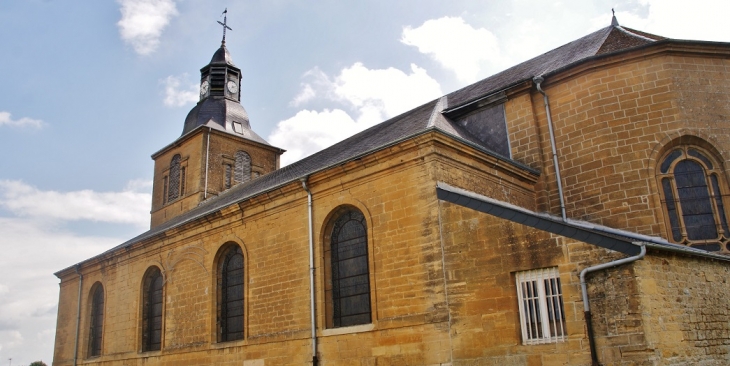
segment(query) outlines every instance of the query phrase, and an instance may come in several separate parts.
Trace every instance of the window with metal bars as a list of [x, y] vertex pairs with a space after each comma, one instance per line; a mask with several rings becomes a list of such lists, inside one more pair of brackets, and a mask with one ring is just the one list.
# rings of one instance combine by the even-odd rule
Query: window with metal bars
[[223, 253], [220, 258], [218, 273], [218, 329], [219, 333], [218, 340], [222, 342], [244, 339], [244, 257], [240, 246], [236, 244], [230, 244], [225, 248]]
[[161, 349], [162, 333], [163, 303], [163, 293], [164, 279], [158, 267], [151, 267], [145, 276], [143, 283], [143, 299], [142, 350], [145, 351], [155, 351]]
[[93, 286], [90, 316], [89, 343], [89, 351], [88, 353], [89, 357], [101, 356], [102, 344], [103, 323], [104, 309], [104, 295], [103, 286], [98, 283]]
[[516, 282], [523, 344], [536, 344], [557, 342], [566, 340], [565, 317], [561, 284], [558, 269], [554, 267], [520, 272], [516, 273]]
[[725, 186], [720, 166], [711, 154], [695, 146], [680, 146], [669, 151], [660, 161], [657, 174], [662, 198], [662, 202], [666, 216], [666, 223], [669, 228], [669, 237], [675, 242], [710, 251], [728, 251], [728, 244], [730, 233], [724, 201], [723, 190]]
[[332, 327], [343, 327], [371, 323], [370, 283], [367, 232], [367, 224], [364, 216], [360, 211], [351, 208], [336, 217], [332, 228], [328, 250], [329, 262], [329, 275], [331, 287], [326, 289], [331, 300], [327, 307], [331, 315], [328, 324]]

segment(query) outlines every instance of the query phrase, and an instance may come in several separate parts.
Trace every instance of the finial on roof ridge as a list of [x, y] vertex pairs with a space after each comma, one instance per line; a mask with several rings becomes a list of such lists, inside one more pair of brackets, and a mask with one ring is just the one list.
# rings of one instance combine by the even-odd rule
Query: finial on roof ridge
[[224, 46], [225, 44], [226, 29], [231, 30], [232, 30], [227, 24], [227, 7], [221, 15], [222, 16], [224, 16], [224, 22], [222, 22], [218, 21], [218, 22], [223, 28], [223, 34], [222, 41], [221, 45]]
[[612, 15], [613, 13], [612, 19], [611, 26], [619, 26], [619, 24], [615, 15], [615, 11], [612, 7]]

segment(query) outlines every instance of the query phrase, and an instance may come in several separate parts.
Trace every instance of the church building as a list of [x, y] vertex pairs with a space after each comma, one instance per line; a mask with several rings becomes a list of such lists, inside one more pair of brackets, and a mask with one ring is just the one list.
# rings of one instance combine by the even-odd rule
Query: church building
[[242, 76], [224, 42], [200, 72], [200, 100], [184, 120], [181, 136], [152, 155], [155, 162], [150, 231], [55, 274], [61, 280], [53, 365], [613, 365], [730, 365], [730, 43], [670, 39], [621, 26], [615, 18], [611, 25], [383, 122], [291, 165], [279, 167], [286, 146], [274, 147], [255, 133], [240, 99]]

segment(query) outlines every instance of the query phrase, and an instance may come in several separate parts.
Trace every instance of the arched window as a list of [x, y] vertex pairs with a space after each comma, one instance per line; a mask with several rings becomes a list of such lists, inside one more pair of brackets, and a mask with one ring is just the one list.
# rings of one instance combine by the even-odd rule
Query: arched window
[[243, 183], [249, 181], [251, 178], [251, 159], [249, 154], [244, 151], [237, 151], [235, 155], [235, 179], [237, 183]]
[[670, 230], [670, 236], [672, 241], [711, 251], [727, 250], [728, 238], [730, 234], [725, 206], [722, 193], [725, 185], [719, 165], [712, 155], [697, 147], [691, 146], [680, 146], [669, 151], [660, 161], [658, 175], [662, 196], [662, 201]]
[[367, 224], [364, 216], [360, 211], [353, 208], [348, 208], [334, 217], [329, 240], [329, 244], [325, 249], [326, 264], [328, 265], [327, 274], [328, 279], [325, 289], [327, 296], [328, 327], [334, 328], [371, 323], [371, 311]]
[[142, 351], [153, 351], [161, 349], [162, 328], [163, 306], [163, 291], [164, 279], [158, 267], [151, 267], [145, 276], [143, 283], [143, 299], [142, 304], [143, 308], [142, 337]]
[[167, 196], [167, 202], [170, 202], [176, 199], [180, 196], [181, 168], [181, 156], [177, 153], [172, 159], [170, 164], [169, 175], [168, 191]]
[[104, 295], [103, 286], [97, 282], [93, 288], [91, 295], [90, 327], [89, 332], [89, 357], [100, 356], [102, 348], [103, 317], [104, 315]]
[[218, 299], [217, 304], [219, 340], [221, 342], [243, 339], [244, 335], [244, 257], [240, 246], [236, 244], [231, 244], [224, 248], [219, 260], [217, 281], [218, 283]]

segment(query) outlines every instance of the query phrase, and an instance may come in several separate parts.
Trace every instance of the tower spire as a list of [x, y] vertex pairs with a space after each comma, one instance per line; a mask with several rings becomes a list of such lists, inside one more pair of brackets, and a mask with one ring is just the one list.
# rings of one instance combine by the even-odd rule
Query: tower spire
[[619, 24], [615, 15], [615, 11], [612, 7], [612, 15], [613, 13], [611, 25], [614, 26], [619, 26]]
[[222, 22], [218, 21], [218, 22], [223, 28], [223, 34], [222, 41], [222, 45], [225, 45], [226, 29], [231, 30], [233, 30], [228, 26], [227, 25], [227, 7], [222, 14], [224, 17], [224, 22]]

